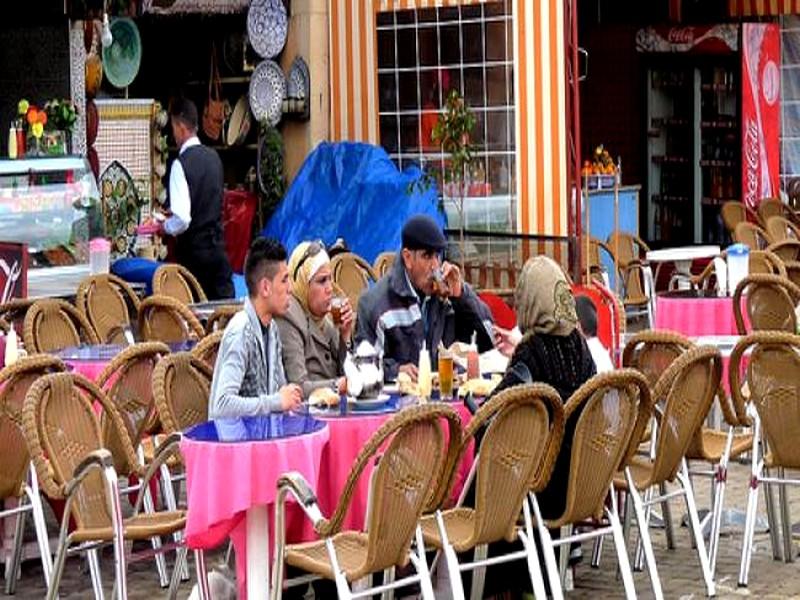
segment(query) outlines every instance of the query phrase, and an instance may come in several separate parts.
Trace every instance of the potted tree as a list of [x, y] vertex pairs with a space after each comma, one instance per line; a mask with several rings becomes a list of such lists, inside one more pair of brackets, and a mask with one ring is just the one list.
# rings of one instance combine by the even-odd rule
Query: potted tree
[[465, 257], [465, 247], [464, 236], [465, 222], [464, 203], [467, 181], [473, 159], [474, 148], [471, 142], [471, 135], [476, 122], [475, 116], [457, 90], [451, 90], [447, 96], [444, 109], [433, 128], [431, 136], [433, 142], [442, 148], [445, 158], [441, 174], [443, 199], [449, 198], [455, 201], [459, 220], [459, 244], [460, 262], [463, 270]]

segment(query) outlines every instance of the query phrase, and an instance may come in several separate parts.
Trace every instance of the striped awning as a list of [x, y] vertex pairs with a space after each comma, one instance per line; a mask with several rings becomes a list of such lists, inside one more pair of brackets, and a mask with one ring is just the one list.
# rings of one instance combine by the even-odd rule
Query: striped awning
[[731, 17], [776, 16], [786, 14], [800, 14], [800, 0], [728, 0], [728, 12]]
[[[517, 226], [520, 233], [561, 236], [567, 234], [567, 153], [564, 0], [513, 0], [515, 101]], [[348, 140], [380, 144], [377, 85], [376, 12], [482, 3], [486, 0], [341, 0], [329, 0], [331, 121], [330, 138], [335, 141]]]

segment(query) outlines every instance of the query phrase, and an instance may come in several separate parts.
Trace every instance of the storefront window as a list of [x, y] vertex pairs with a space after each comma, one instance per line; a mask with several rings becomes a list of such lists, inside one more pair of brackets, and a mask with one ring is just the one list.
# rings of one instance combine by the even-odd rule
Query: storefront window
[[797, 185], [789, 186], [790, 180], [796, 180], [800, 175], [800, 16], [792, 15], [782, 17], [782, 84], [781, 88], [782, 93], [781, 178], [781, 188], [793, 195], [798, 194]]
[[[445, 157], [430, 139], [448, 91], [457, 89], [475, 113], [476, 124], [472, 139], [477, 152], [468, 187], [468, 198], [465, 202], [465, 224], [468, 229], [511, 231], [514, 227], [515, 204], [513, 187], [515, 139], [515, 116], [513, 84], [513, 30], [510, 0], [453, 7], [433, 8], [377, 13], [378, 78], [380, 142], [401, 169], [413, 164], [436, 171], [443, 168]], [[458, 220], [453, 207], [446, 204], [450, 226], [457, 227]]]

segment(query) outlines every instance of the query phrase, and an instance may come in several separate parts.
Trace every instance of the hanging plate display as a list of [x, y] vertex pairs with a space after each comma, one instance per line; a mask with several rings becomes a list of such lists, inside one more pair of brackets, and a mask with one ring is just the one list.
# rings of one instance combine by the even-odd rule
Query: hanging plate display
[[310, 93], [310, 76], [308, 66], [302, 57], [296, 57], [291, 66], [287, 78], [287, 98], [299, 101], [296, 106], [302, 106], [302, 110], [296, 114], [300, 119], [307, 120], [310, 115], [310, 105], [309, 101]]
[[250, 42], [254, 50], [263, 58], [273, 58], [280, 54], [286, 42], [288, 29], [288, 20], [286, 10], [282, 0], [252, 0], [249, 9], [247, 23], [247, 29]]
[[117, 88], [124, 88], [130, 85], [137, 75], [140, 67], [142, 50], [140, 34], [134, 21], [128, 18], [116, 18], [111, 23], [110, 27], [113, 38], [112, 45], [103, 48], [102, 53], [103, 68], [106, 79]]
[[282, 70], [278, 64], [270, 60], [264, 60], [257, 66], [251, 78], [249, 86], [249, 96], [251, 111], [258, 122], [266, 120], [269, 125], [274, 126], [281, 120], [283, 100], [286, 96], [286, 82]]
[[117, 161], [112, 161], [100, 177], [100, 191], [106, 235], [111, 241], [112, 246], [111, 251], [114, 256], [127, 256], [133, 247], [136, 237], [136, 228], [139, 223], [140, 200], [133, 180], [127, 169]]

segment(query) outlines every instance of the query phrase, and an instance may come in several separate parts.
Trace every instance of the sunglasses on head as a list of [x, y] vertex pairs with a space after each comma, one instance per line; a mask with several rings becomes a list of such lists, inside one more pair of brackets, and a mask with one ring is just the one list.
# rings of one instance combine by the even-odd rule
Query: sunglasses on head
[[324, 243], [320, 240], [317, 240], [310, 243], [309, 244], [298, 262], [293, 272], [293, 279], [296, 280], [299, 271], [303, 264], [311, 257], [315, 256], [325, 249]]

